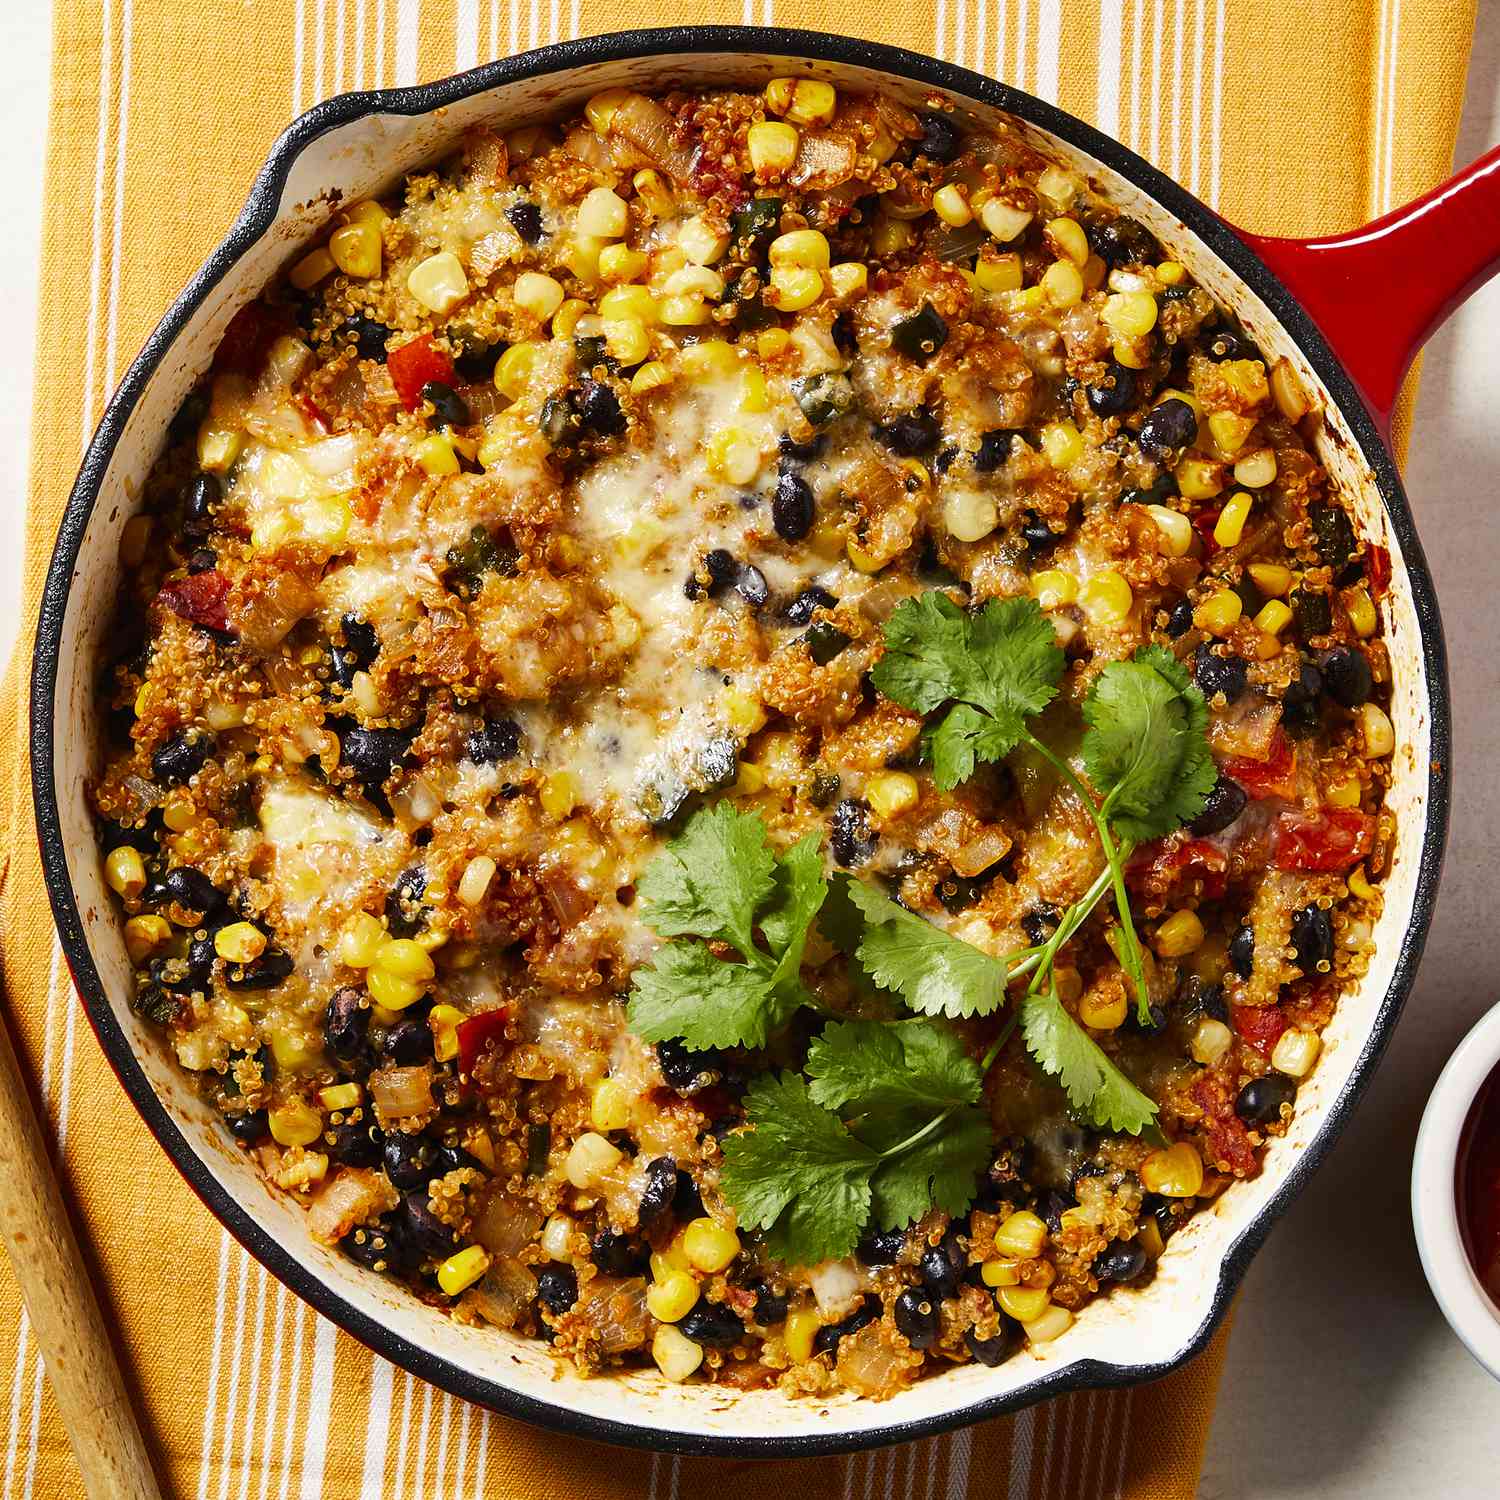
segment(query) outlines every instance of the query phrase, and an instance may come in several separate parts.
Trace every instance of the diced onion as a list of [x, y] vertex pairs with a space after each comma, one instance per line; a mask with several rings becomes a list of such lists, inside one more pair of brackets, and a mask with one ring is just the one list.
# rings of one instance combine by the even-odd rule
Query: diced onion
[[390, 1119], [402, 1119], [426, 1113], [435, 1107], [431, 1086], [431, 1069], [424, 1065], [383, 1069], [371, 1073], [368, 1081], [371, 1096], [381, 1114]]
[[610, 134], [622, 136], [679, 183], [686, 183], [692, 175], [693, 154], [672, 139], [673, 125], [672, 116], [661, 104], [638, 93], [630, 93], [621, 101], [610, 121]]

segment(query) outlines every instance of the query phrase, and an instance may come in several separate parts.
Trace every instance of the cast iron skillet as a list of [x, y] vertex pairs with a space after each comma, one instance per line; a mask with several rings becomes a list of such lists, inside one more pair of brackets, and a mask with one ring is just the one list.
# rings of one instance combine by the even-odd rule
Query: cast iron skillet
[[[642, 31], [558, 44], [423, 87], [338, 97], [304, 114], [280, 137], [231, 231], [174, 303], [127, 373], [91, 442], [64, 516], [41, 603], [31, 696], [34, 799], [46, 881], [64, 952], [101, 1045], [147, 1124], [208, 1206], [253, 1255], [313, 1306], [395, 1363], [469, 1400], [573, 1434], [656, 1449], [766, 1457], [842, 1451], [928, 1435], [1071, 1390], [1125, 1385], [1163, 1375], [1202, 1350], [1264, 1235], [1331, 1146], [1391, 1036], [1430, 923], [1448, 814], [1449, 707], [1443, 644], [1434, 592], [1385, 438], [1398, 386], [1415, 349], [1460, 298], [1491, 274], [1500, 251], [1500, 152], [1492, 152], [1442, 190], [1356, 234], [1305, 243], [1241, 237], [1185, 191], [1123, 147], [1049, 104], [949, 64], [894, 48], [817, 33], [732, 26]], [[115, 595], [118, 536], [171, 413], [206, 365], [225, 323], [326, 220], [329, 187], [362, 196], [442, 149], [470, 118], [492, 117], [505, 127], [565, 110], [610, 83], [731, 82], [753, 86], [793, 69], [854, 86], [883, 86], [914, 103], [936, 88], [977, 119], [997, 109], [1025, 122], [1041, 144], [1091, 173], [1127, 211], [1145, 219], [1272, 356], [1288, 358], [1323, 408], [1317, 452], [1352, 499], [1364, 534], [1390, 549], [1394, 574], [1382, 609], [1395, 663], [1398, 746], [1392, 795], [1400, 832], [1370, 975], [1330, 1025], [1324, 1059], [1302, 1092], [1291, 1135], [1273, 1144], [1262, 1176], [1231, 1191], [1174, 1238], [1150, 1288], [1099, 1299], [1064, 1339], [994, 1370], [964, 1365], [885, 1403], [803, 1402], [701, 1386], [668, 1386], [651, 1372], [607, 1380], [553, 1379], [545, 1354], [491, 1330], [476, 1337], [307, 1238], [298, 1212], [271, 1196], [127, 1005], [129, 968], [104, 885], [82, 788], [93, 761], [93, 665]]]

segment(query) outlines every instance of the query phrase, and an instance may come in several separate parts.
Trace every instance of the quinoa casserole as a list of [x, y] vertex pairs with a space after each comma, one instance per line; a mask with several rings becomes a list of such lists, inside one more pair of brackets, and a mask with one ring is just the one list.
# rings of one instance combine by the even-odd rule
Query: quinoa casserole
[[1170, 1235], [1260, 1163], [1268, 1138], [1284, 1133], [1341, 992], [1365, 971], [1395, 827], [1383, 804], [1394, 740], [1380, 611], [1390, 557], [1362, 539], [1306, 441], [1321, 418], [1285, 362], [1272, 364], [1156, 238], [1008, 126], [972, 131], [937, 94], [920, 110], [802, 77], [760, 91], [605, 92], [565, 122], [469, 134], [455, 154], [373, 200], [335, 206], [318, 244], [231, 321], [206, 376], [181, 409], [124, 536], [118, 621], [100, 677], [110, 740], [91, 798], [135, 976], [134, 999], [273, 1188], [306, 1205], [308, 1233], [453, 1317], [545, 1340], [584, 1374], [653, 1363], [668, 1380], [881, 1398], [959, 1360], [995, 1365], [1063, 1335], [1089, 1298], [1148, 1281]]

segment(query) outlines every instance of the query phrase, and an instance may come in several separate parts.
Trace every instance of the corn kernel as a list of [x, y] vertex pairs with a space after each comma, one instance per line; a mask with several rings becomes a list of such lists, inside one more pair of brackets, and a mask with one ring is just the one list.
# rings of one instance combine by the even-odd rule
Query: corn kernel
[[712, 316], [711, 308], [702, 298], [694, 296], [665, 297], [660, 304], [660, 319], [666, 325], [676, 327], [687, 327], [700, 326], [709, 322]]
[[378, 919], [365, 911], [355, 915], [340, 935], [337, 952], [339, 960], [347, 966], [357, 968], [367, 968], [373, 963], [380, 945], [384, 942], [386, 935], [385, 929]]
[[770, 244], [768, 254], [771, 266], [792, 266], [823, 270], [830, 267], [830, 249], [827, 237], [817, 230], [801, 229], [779, 235]]
[[1200, 629], [1215, 635], [1227, 635], [1243, 614], [1243, 603], [1238, 594], [1229, 589], [1219, 589], [1194, 610], [1194, 623]]
[[439, 1004], [433, 1006], [428, 1015], [428, 1020], [433, 1039], [433, 1055], [437, 1061], [442, 1062], [457, 1058], [460, 1050], [457, 1032], [457, 1028], [466, 1018], [465, 1013], [450, 1004]]
[[888, 820], [899, 816], [917, 804], [919, 792], [915, 777], [906, 772], [896, 771], [873, 774], [866, 782], [865, 795], [871, 807], [880, 818]]
[[1218, 456], [1226, 460], [1233, 458], [1243, 447], [1255, 425], [1255, 418], [1241, 416], [1232, 412], [1223, 411], [1212, 413], [1207, 419], [1206, 425], [1210, 439]]
[[632, 179], [632, 186], [638, 198], [657, 221], [670, 219], [676, 212], [676, 203], [671, 187], [662, 174], [654, 169], [644, 169], [635, 173]]
[[1182, 284], [1186, 278], [1186, 270], [1184, 266], [1174, 261], [1160, 263], [1156, 268], [1157, 279], [1165, 286], [1174, 286]]
[[997, 253], [987, 247], [976, 262], [975, 275], [978, 287], [985, 292], [1013, 292], [1019, 290], [1024, 283], [1023, 267], [1020, 255], [1014, 252]]
[[594, 1129], [602, 1133], [623, 1129], [630, 1121], [632, 1109], [632, 1097], [630, 1091], [616, 1079], [605, 1077], [595, 1084], [592, 1091], [590, 1119]]
[[1211, 1067], [1217, 1065], [1227, 1053], [1233, 1041], [1233, 1034], [1224, 1022], [1210, 1017], [1206, 1017], [1200, 1020], [1194, 1031], [1189, 1050], [1194, 1060], [1205, 1066]]
[[1356, 637], [1367, 639], [1374, 635], [1378, 627], [1378, 618], [1375, 604], [1369, 591], [1361, 586], [1344, 591], [1342, 598]]
[[1317, 1033], [1307, 1028], [1293, 1027], [1283, 1032], [1276, 1043], [1271, 1056], [1271, 1066], [1286, 1076], [1300, 1079], [1310, 1072], [1321, 1050], [1321, 1042]]
[[1270, 394], [1264, 366], [1260, 360], [1243, 359], [1222, 361], [1218, 367], [1219, 377], [1248, 404], [1255, 405], [1265, 401]]
[[139, 967], [168, 941], [171, 935], [171, 927], [165, 918], [154, 914], [131, 917], [125, 924], [124, 937], [127, 953], [133, 965]]
[[1277, 476], [1278, 468], [1274, 451], [1269, 447], [1263, 447], [1238, 459], [1234, 467], [1234, 476], [1237, 482], [1252, 489], [1262, 488], [1270, 484]]
[[1024, 1325], [1024, 1331], [1029, 1344], [1049, 1343], [1059, 1337], [1071, 1327], [1074, 1320], [1072, 1312], [1057, 1304], [1049, 1304], [1039, 1315]]
[[1059, 608], [1074, 603], [1078, 596], [1078, 586], [1076, 577], [1067, 571], [1059, 569], [1045, 569], [1034, 574], [1031, 579], [1031, 592], [1044, 610]]
[[1077, 1014], [1080, 1023], [1094, 1030], [1110, 1031], [1116, 1029], [1124, 1023], [1127, 1013], [1127, 1000], [1123, 989], [1097, 990], [1092, 988], [1079, 997]]
[[433, 433], [415, 443], [412, 452], [419, 466], [431, 477], [443, 477], [459, 473], [461, 467], [452, 442], [442, 433]]
[[1087, 262], [1090, 252], [1086, 235], [1081, 225], [1075, 219], [1064, 217], [1052, 220], [1045, 226], [1044, 237], [1059, 255], [1064, 257], [1081, 270]]
[[831, 84], [820, 80], [798, 79], [794, 85], [790, 101], [785, 112], [788, 120], [800, 125], [826, 125], [833, 121], [838, 98], [835, 89]]
[[767, 717], [763, 704], [757, 699], [739, 689], [729, 689], [722, 695], [721, 704], [727, 726], [744, 738], [764, 727]]
[[200, 469], [212, 473], [223, 473], [233, 466], [243, 447], [245, 434], [238, 430], [213, 429], [205, 423], [199, 434], [197, 442], [197, 456]]
[[1112, 356], [1117, 363], [1133, 370], [1143, 370], [1151, 363], [1149, 347], [1145, 340], [1134, 340], [1123, 337], [1117, 337], [1112, 341], [1111, 350]]
[[726, 1228], [710, 1217], [701, 1217], [690, 1221], [683, 1233], [683, 1250], [692, 1266], [700, 1271], [711, 1274], [725, 1269], [740, 1252], [740, 1241], [735, 1231]]
[[354, 1108], [361, 1102], [362, 1090], [360, 1084], [351, 1081], [320, 1088], [318, 1092], [318, 1100], [323, 1109], [329, 1111], [346, 1111]]
[[1272, 369], [1269, 380], [1270, 391], [1278, 409], [1286, 420], [1295, 424], [1307, 413], [1311, 405], [1311, 400], [1288, 361], [1282, 358]]
[[495, 860], [486, 855], [477, 855], [469, 860], [458, 884], [456, 893], [461, 903], [470, 907], [478, 905], [483, 899], [497, 868]]
[[423, 984], [397, 975], [386, 969], [372, 965], [367, 972], [367, 987], [373, 1002], [391, 1011], [402, 1010], [417, 1002], [427, 991]]
[[747, 146], [751, 167], [754, 173], [763, 178], [778, 176], [790, 170], [795, 162], [800, 146], [800, 136], [795, 126], [781, 121], [766, 121], [752, 124], [747, 133]]
[[1329, 783], [1325, 790], [1325, 799], [1329, 806], [1341, 808], [1351, 808], [1358, 807], [1362, 798], [1361, 783], [1356, 775], [1346, 773]]
[[319, 1111], [301, 1099], [292, 1099], [268, 1110], [268, 1129], [274, 1140], [283, 1147], [306, 1146], [317, 1140], [322, 1131], [322, 1117]]
[[661, 387], [669, 383], [672, 376], [667, 366], [659, 361], [650, 361], [640, 366], [631, 379], [631, 390], [633, 394], [642, 394]]
[[556, 279], [546, 274], [533, 271], [523, 271], [515, 280], [511, 293], [516, 306], [535, 317], [540, 323], [548, 322], [560, 307], [564, 299], [563, 287]]
[[1016, 1285], [1000, 1287], [996, 1294], [998, 1302], [1007, 1315], [1024, 1324], [1032, 1321], [1041, 1316], [1051, 1303], [1050, 1293], [1044, 1288], [1033, 1288]]
[[598, 315], [605, 321], [629, 318], [636, 318], [648, 327], [654, 327], [660, 320], [660, 306], [658, 301], [646, 287], [633, 284], [614, 287], [600, 297], [598, 305]]
[[408, 275], [407, 286], [412, 296], [426, 308], [441, 315], [449, 311], [468, 296], [469, 288], [464, 268], [456, 255], [449, 251], [442, 251], [423, 260]]
[[962, 184], [950, 183], [939, 188], [933, 195], [932, 206], [938, 218], [951, 227], [963, 227], [973, 220], [973, 212]]
[[670, 273], [662, 283], [662, 291], [667, 301], [682, 297], [695, 297], [713, 301], [722, 297], [725, 286], [723, 278], [720, 274], [708, 267], [688, 264]]
[[695, 1278], [685, 1271], [672, 1270], [648, 1287], [645, 1298], [648, 1311], [658, 1321], [665, 1324], [677, 1323], [696, 1303], [699, 1296], [699, 1285]]
[[1082, 298], [1084, 288], [1081, 274], [1077, 266], [1069, 259], [1054, 261], [1042, 275], [1040, 285], [1047, 299], [1055, 308], [1066, 308], [1077, 305]]
[[1292, 621], [1292, 611], [1282, 600], [1273, 598], [1266, 603], [1253, 619], [1256, 627], [1270, 636], [1278, 636]]
[[998, 507], [994, 497], [982, 491], [965, 487], [954, 487], [943, 499], [943, 525], [950, 535], [963, 542], [975, 542], [990, 534], [998, 524]]
[[996, 1232], [994, 1246], [999, 1255], [1015, 1259], [1030, 1259], [1039, 1256], [1046, 1240], [1047, 1228], [1043, 1220], [1035, 1214], [1024, 1210], [1013, 1213], [1001, 1223]]
[[565, 242], [559, 254], [561, 265], [586, 287], [593, 288], [599, 281], [599, 258], [607, 242], [598, 237], [575, 231]]
[[1358, 717], [1363, 753], [1367, 759], [1377, 759], [1392, 755], [1394, 748], [1394, 727], [1388, 715], [1377, 704], [1368, 702], [1360, 706]]
[[319, 247], [297, 262], [288, 275], [288, 279], [295, 288], [302, 291], [309, 290], [335, 271], [337, 265], [327, 248]]
[[1021, 1280], [1021, 1262], [1015, 1259], [996, 1258], [984, 1262], [981, 1267], [981, 1279], [986, 1286], [993, 1288], [1019, 1285]]
[[1188, 1198], [1196, 1196], [1203, 1184], [1203, 1164], [1197, 1151], [1190, 1142], [1178, 1142], [1172, 1146], [1154, 1151], [1147, 1156], [1139, 1168], [1140, 1181], [1147, 1191], [1175, 1198]]
[[788, 1355], [796, 1363], [806, 1362], [812, 1355], [814, 1339], [821, 1323], [818, 1313], [813, 1308], [802, 1308], [789, 1313], [785, 1322], [783, 1336]]
[[575, 218], [575, 227], [580, 234], [599, 239], [617, 239], [625, 235], [629, 224], [628, 205], [609, 187], [597, 187], [587, 193], [580, 203]]
[[584, 114], [593, 130], [602, 135], [607, 134], [614, 114], [629, 95], [629, 91], [623, 88], [612, 88], [604, 90], [590, 98], [584, 105]]
[[790, 77], [778, 77], [769, 81], [764, 91], [764, 98], [767, 110], [776, 115], [784, 115], [790, 107], [797, 80]]
[[1018, 208], [993, 195], [985, 201], [979, 210], [979, 219], [986, 232], [1002, 243], [1009, 243], [1018, 238], [1032, 222], [1033, 213]]
[[1162, 505], [1153, 504], [1144, 507], [1155, 523], [1162, 538], [1162, 550], [1170, 557], [1182, 557], [1190, 550], [1193, 538], [1192, 524], [1184, 514]]
[[809, 307], [823, 295], [825, 285], [821, 273], [814, 268], [789, 265], [772, 267], [764, 298], [767, 305], [784, 312], [795, 312]]
[[1178, 488], [1183, 497], [1192, 500], [1200, 500], [1214, 498], [1223, 491], [1223, 465], [1205, 458], [1189, 456], [1181, 460], [1174, 472]]
[[915, 238], [915, 231], [911, 223], [883, 214], [877, 215], [871, 230], [871, 250], [878, 257], [893, 256], [910, 247]]
[[1161, 923], [1157, 929], [1152, 944], [1154, 951], [1162, 958], [1182, 958], [1195, 951], [1204, 942], [1205, 932], [1203, 925], [1195, 911], [1185, 909], [1178, 911]]
[[492, 1258], [481, 1246], [471, 1245], [460, 1250], [446, 1259], [438, 1266], [436, 1276], [441, 1290], [449, 1296], [456, 1296], [480, 1279], [488, 1271]]
[[1247, 570], [1259, 590], [1269, 598], [1284, 598], [1290, 590], [1293, 579], [1290, 569], [1281, 564], [1251, 563]]
[[[599, 260], [599, 272], [602, 279], [609, 283], [628, 283], [638, 280], [647, 271], [648, 259], [644, 252], [632, 249], [623, 243], [615, 243], [606, 246], [601, 250]], [[517, 282], [519, 288], [520, 277]]]
[[379, 202], [373, 199], [368, 199], [355, 204], [344, 211], [343, 218], [349, 224], [372, 225], [378, 229], [389, 220], [390, 216]]
[[791, 343], [791, 335], [784, 328], [774, 327], [760, 331], [756, 336], [756, 353], [762, 360], [772, 360], [785, 353]]
[[268, 941], [266, 935], [250, 922], [235, 922], [222, 927], [214, 936], [214, 949], [218, 956], [229, 962], [241, 965], [251, 963], [265, 952]]
[[1360, 900], [1371, 900], [1375, 894], [1375, 889], [1370, 882], [1366, 873], [1365, 867], [1362, 863], [1347, 877], [1347, 881], [1350, 893]]
[[539, 801], [542, 808], [550, 817], [561, 819], [569, 815], [577, 804], [579, 785], [576, 775], [567, 769], [549, 773], [544, 779], [539, 794]]
[[623, 1153], [597, 1132], [586, 1132], [577, 1138], [570, 1149], [564, 1164], [565, 1175], [574, 1187], [584, 1190], [593, 1186], [623, 1159]]
[[1079, 603], [1092, 623], [1102, 626], [1117, 626], [1123, 624], [1129, 615], [1134, 603], [1133, 593], [1127, 580], [1115, 569], [1106, 569], [1091, 577], [1084, 586], [1079, 597]]
[[1237, 545], [1241, 539], [1253, 504], [1252, 498], [1246, 491], [1236, 491], [1225, 504], [1215, 524], [1214, 540], [1221, 547], [1231, 547]]
[[1082, 438], [1073, 422], [1063, 421], [1048, 424], [1041, 429], [1040, 438], [1043, 451], [1053, 467], [1059, 469], [1068, 468], [1082, 457], [1084, 446]]
[[650, 335], [638, 318], [629, 318], [604, 321], [604, 335], [606, 352], [624, 368], [630, 368], [642, 363], [650, 352], [651, 346]]
[[854, 534], [850, 534], [845, 541], [845, 552], [850, 564], [863, 573], [872, 574], [881, 570], [889, 560], [888, 556], [874, 551], [868, 547]]
[[1129, 291], [1115, 293], [1107, 297], [1100, 315], [1103, 322], [1114, 331], [1129, 337], [1142, 337], [1154, 329], [1158, 315], [1158, 305], [1154, 295], [1145, 291]]
[[378, 225], [366, 222], [348, 224], [334, 231], [330, 238], [328, 247], [331, 258], [339, 270], [345, 274], [360, 279], [369, 279], [379, 275], [382, 267], [382, 237]]
[[140, 852], [128, 845], [123, 845], [109, 852], [105, 861], [106, 882], [112, 890], [127, 900], [138, 897], [144, 889], [146, 882], [144, 865]]
[[753, 762], [739, 760], [736, 780], [733, 786], [733, 792], [740, 796], [749, 796], [756, 795], [766, 787], [767, 779], [765, 771]]
[[435, 967], [429, 954], [410, 938], [391, 938], [382, 943], [377, 951], [374, 962], [375, 967], [401, 978], [416, 981], [429, 981], [435, 976]]
[[1089, 291], [1097, 290], [1105, 281], [1108, 269], [1104, 261], [1096, 254], [1090, 253], [1082, 268], [1084, 287]]
[[718, 430], [709, 440], [706, 450], [706, 464], [710, 473], [724, 482], [736, 486], [748, 485], [761, 468], [761, 452], [758, 444], [742, 429], [731, 427]]
[[1040, 197], [1057, 212], [1065, 212], [1075, 200], [1080, 186], [1079, 180], [1072, 173], [1056, 165], [1048, 165], [1037, 179], [1036, 188]]
[[502, 353], [496, 365], [493, 378], [494, 385], [499, 392], [513, 400], [517, 399], [526, 391], [538, 359], [544, 347], [540, 342], [524, 341], [512, 345]]
[[696, 1371], [703, 1359], [703, 1348], [682, 1334], [674, 1324], [662, 1323], [657, 1327], [652, 1343], [652, 1358], [664, 1377], [675, 1384], [684, 1381]]

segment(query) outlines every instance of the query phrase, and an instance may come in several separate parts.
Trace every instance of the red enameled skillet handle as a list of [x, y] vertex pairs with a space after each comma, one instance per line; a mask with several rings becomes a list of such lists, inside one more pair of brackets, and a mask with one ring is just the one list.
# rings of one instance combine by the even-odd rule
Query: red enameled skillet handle
[[1281, 279], [1317, 323], [1363, 393], [1384, 434], [1389, 434], [1391, 415], [1405, 375], [1418, 350], [1450, 313], [1500, 269], [1500, 147], [1494, 148], [1435, 190], [1353, 232], [1316, 239], [1298, 240], [1239, 233]]

